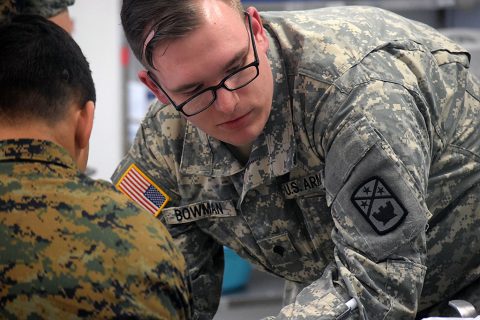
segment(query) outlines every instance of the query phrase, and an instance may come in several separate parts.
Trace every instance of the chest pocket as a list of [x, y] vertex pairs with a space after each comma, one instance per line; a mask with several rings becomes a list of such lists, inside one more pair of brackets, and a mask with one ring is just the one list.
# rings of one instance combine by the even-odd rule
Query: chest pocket
[[303, 283], [309, 283], [318, 278], [321, 274], [321, 270], [317, 268], [317, 264], [310, 253], [303, 252], [300, 248], [302, 240], [298, 240], [287, 231], [286, 232], [256, 241], [271, 266], [270, 267], [275, 274], [279, 275], [288, 280]]
[[268, 238], [261, 239], [257, 242], [264, 254], [277, 272], [289, 280], [300, 282], [311, 282], [319, 277], [328, 263], [333, 257], [333, 245], [330, 239], [333, 222], [330, 215], [330, 211], [326, 203], [324, 190], [320, 173], [306, 173], [302, 170], [299, 178], [298, 172], [294, 172], [295, 178], [281, 184], [281, 188], [285, 203], [283, 207], [289, 211], [289, 222], [291, 228]]
[[288, 200], [291, 204], [292, 219], [296, 219], [295, 229], [286, 229], [281, 233], [257, 241], [258, 245], [275, 272], [292, 281], [307, 283], [318, 279], [327, 265], [329, 260], [333, 259], [333, 245], [330, 239], [331, 230], [334, 226], [327, 207], [324, 195], [318, 194], [314, 195], [307, 195], [294, 199]]
[[325, 189], [323, 183], [322, 171], [319, 167], [317, 172], [309, 173], [302, 169], [298, 168], [298, 170], [292, 172], [291, 177], [295, 177], [287, 182], [282, 184], [282, 188], [285, 198], [295, 200], [299, 209], [309, 237], [314, 254], [317, 260], [321, 262], [322, 266], [329, 260], [333, 258], [333, 246], [330, 235], [334, 225], [330, 212], [330, 208], [327, 205]]
[[328, 261], [333, 261], [333, 252], [334, 246], [331, 240], [331, 232], [334, 227], [334, 223], [330, 213], [330, 209], [327, 205], [325, 191], [319, 191], [315, 193], [302, 196], [295, 199], [301, 212], [317, 259], [320, 262], [322, 270], [328, 263]]
[[260, 240], [257, 243], [261, 248], [263, 252], [267, 257], [270, 263], [277, 265], [281, 265], [291, 263], [300, 260], [300, 255], [297, 251], [288, 232], [283, 233], [275, 236]]

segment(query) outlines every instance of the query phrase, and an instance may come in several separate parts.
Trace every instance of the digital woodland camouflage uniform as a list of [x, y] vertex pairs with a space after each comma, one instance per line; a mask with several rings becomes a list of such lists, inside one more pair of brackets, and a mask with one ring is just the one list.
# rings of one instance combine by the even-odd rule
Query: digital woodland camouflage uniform
[[480, 308], [477, 296], [480, 259], [478, 235], [480, 224], [480, 91], [478, 82], [468, 70], [469, 56], [464, 49], [428, 27], [382, 10], [365, 7], [341, 7], [307, 11], [266, 13], [262, 15], [270, 42], [269, 56], [275, 82], [272, 111], [263, 133], [256, 140], [248, 163], [243, 167], [225, 145], [201, 132], [183, 119], [178, 112], [159, 103], [152, 106], [142, 124], [132, 148], [112, 178], [116, 183], [132, 162], [172, 198], [160, 215], [185, 255], [193, 285], [196, 318], [212, 317], [219, 299], [223, 265], [222, 244], [230, 247], [259, 268], [288, 280], [292, 298], [277, 319], [333, 319], [349, 311], [345, 303], [355, 297], [359, 308], [346, 315], [350, 319], [413, 319], [418, 310], [425, 310], [453, 297], [465, 298]]
[[62, 319], [87, 318], [102, 319], [124, 317], [159, 319], [191, 319], [189, 290], [185, 274], [185, 264], [183, 258], [163, 226], [136, 206], [110, 184], [104, 181], [94, 181], [78, 171], [72, 159], [64, 149], [50, 142], [24, 139], [0, 141], [0, 319]]
[[37, 14], [47, 18], [54, 16], [64, 10], [69, 6], [73, 5], [75, 0], [0, 0], [0, 23], [4, 22], [16, 14], [22, 13], [27, 14]]

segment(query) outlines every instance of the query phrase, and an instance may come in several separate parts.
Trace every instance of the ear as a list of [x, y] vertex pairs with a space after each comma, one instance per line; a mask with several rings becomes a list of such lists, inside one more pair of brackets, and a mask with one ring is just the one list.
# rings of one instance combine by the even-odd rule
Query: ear
[[169, 100], [168, 99], [165, 95], [158, 87], [155, 82], [151, 79], [146, 70], [142, 70], [138, 72], [138, 77], [141, 82], [144, 83], [157, 98], [159, 100], [163, 103], [165, 104], [169, 104]]
[[78, 149], [83, 149], [88, 148], [90, 138], [93, 126], [95, 106], [93, 101], [88, 101], [83, 108], [79, 109], [77, 115], [76, 119], [75, 136], [75, 144]]
[[251, 19], [252, 28], [254, 35], [258, 51], [262, 51], [265, 53], [267, 52], [269, 45], [268, 37], [267, 37], [265, 29], [263, 27], [262, 21], [260, 15], [258, 11], [255, 7], [248, 7], [246, 10], [249, 15], [250, 15]]
[[86, 169], [88, 159], [89, 151], [89, 142], [92, 131], [93, 125], [95, 106], [93, 101], [88, 101], [83, 107], [76, 110], [74, 120], [75, 118], [74, 127], [74, 149], [73, 149], [75, 161], [80, 171], [84, 172]]

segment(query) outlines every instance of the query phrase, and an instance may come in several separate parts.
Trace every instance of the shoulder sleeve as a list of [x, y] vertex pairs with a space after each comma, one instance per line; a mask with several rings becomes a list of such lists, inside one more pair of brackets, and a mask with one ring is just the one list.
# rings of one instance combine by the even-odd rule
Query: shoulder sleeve
[[427, 222], [431, 215], [426, 205], [426, 194], [428, 174], [431, 161], [431, 129], [425, 119], [423, 102], [402, 86], [383, 81], [373, 81], [354, 90], [345, 103], [351, 110], [347, 117], [340, 120], [338, 127], [333, 130], [326, 154], [325, 184], [328, 201], [336, 228], [332, 234], [335, 250], [337, 270], [351, 296], [358, 299], [360, 312], [370, 315], [388, 315], [396, 318], [411, 317], [415, 315], [426, 269], [425, 264], [426, 253], [425, 234]]
[[[341, 107], [349, 112], [339, 112], [330, 119], [329, 129], [316, 139], [323, 142], [325, 158], [325, 176], [324, 181], [327, 194], [327, 200], [335, 226], [331, 233], [334, 246], [334, 259], [319, 278], [301, 292], [294, 303], [283, 308], [277, 319], [310, 319], [320, 315], [329, 318], [355, 319], [360, 318], [415, 318], [425, 275], [426, 246], [425, 231], [430, 214], [425, 202], [426, 187], [430, 161], [430, 142], [428, 126], [415, 99], [410, 92], [399, 85], [380, 81], [373, 81], [355, 89], [346, 97]], [[347, 304], [353, 298], [357, 305], [356, 310], [350, 310]]]
[[[158, 110], [160, 105], [153, 106], [141, 125], [131, 148], [113, 174], [112, 179], [117, 188], [128, 196], [135, 202], [145, 208], [151, 213], [155, 215], [166, 225], [176, 244], [181, 250], [185, 258], [191, 283], [194, 305], [194, 319], [212, 318], [215, 313], [220, 297], [223, 272], [223, 247], [216, 242], [212, 237], [205, 233], [194, 223], [190, 223], [182, 225], [167, 225], [161, 210], [166, 207], [174, 207], [182, 204], [182, 198], [178, 186], [179, 169], [183, 147], [185, 122], [175, 110], [170, 111], [166, 108]], [[158, 200], [157, 207], [148, 210], [149, 202], [144, 193], [147, 188], [152, 189]], [[139, 189], [138, 179], [145, 178], [142, 189]]]
[[[158, 110], [158, 106], [153, 105], [151, 109], [139, 127], [136, 137], [130, 149], [117, 168], [112, 176], [112, 181], [119, 190], [148, 211], [158, 216], [163, 208], [179, 201], [177, 182], [178, 170], [182, 149], [183, 136], [182, 125], [178, 115], [166, 110]], [[144, 195], [148, 190], [152, 190], [151, 195]]]

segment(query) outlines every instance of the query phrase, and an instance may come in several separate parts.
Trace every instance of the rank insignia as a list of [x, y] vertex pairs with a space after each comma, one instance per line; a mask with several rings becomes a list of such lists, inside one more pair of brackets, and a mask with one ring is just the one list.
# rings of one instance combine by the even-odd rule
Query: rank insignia
[[408, 213], [396, 196], [382, 179], [378, 177], [373, 177], [359, 186], [353, 194], [351, 198], [352, 203], [360, 212], [364, 216], [368, 222], [378, 234], [382, 235], [390, 232], [399, 226]]

